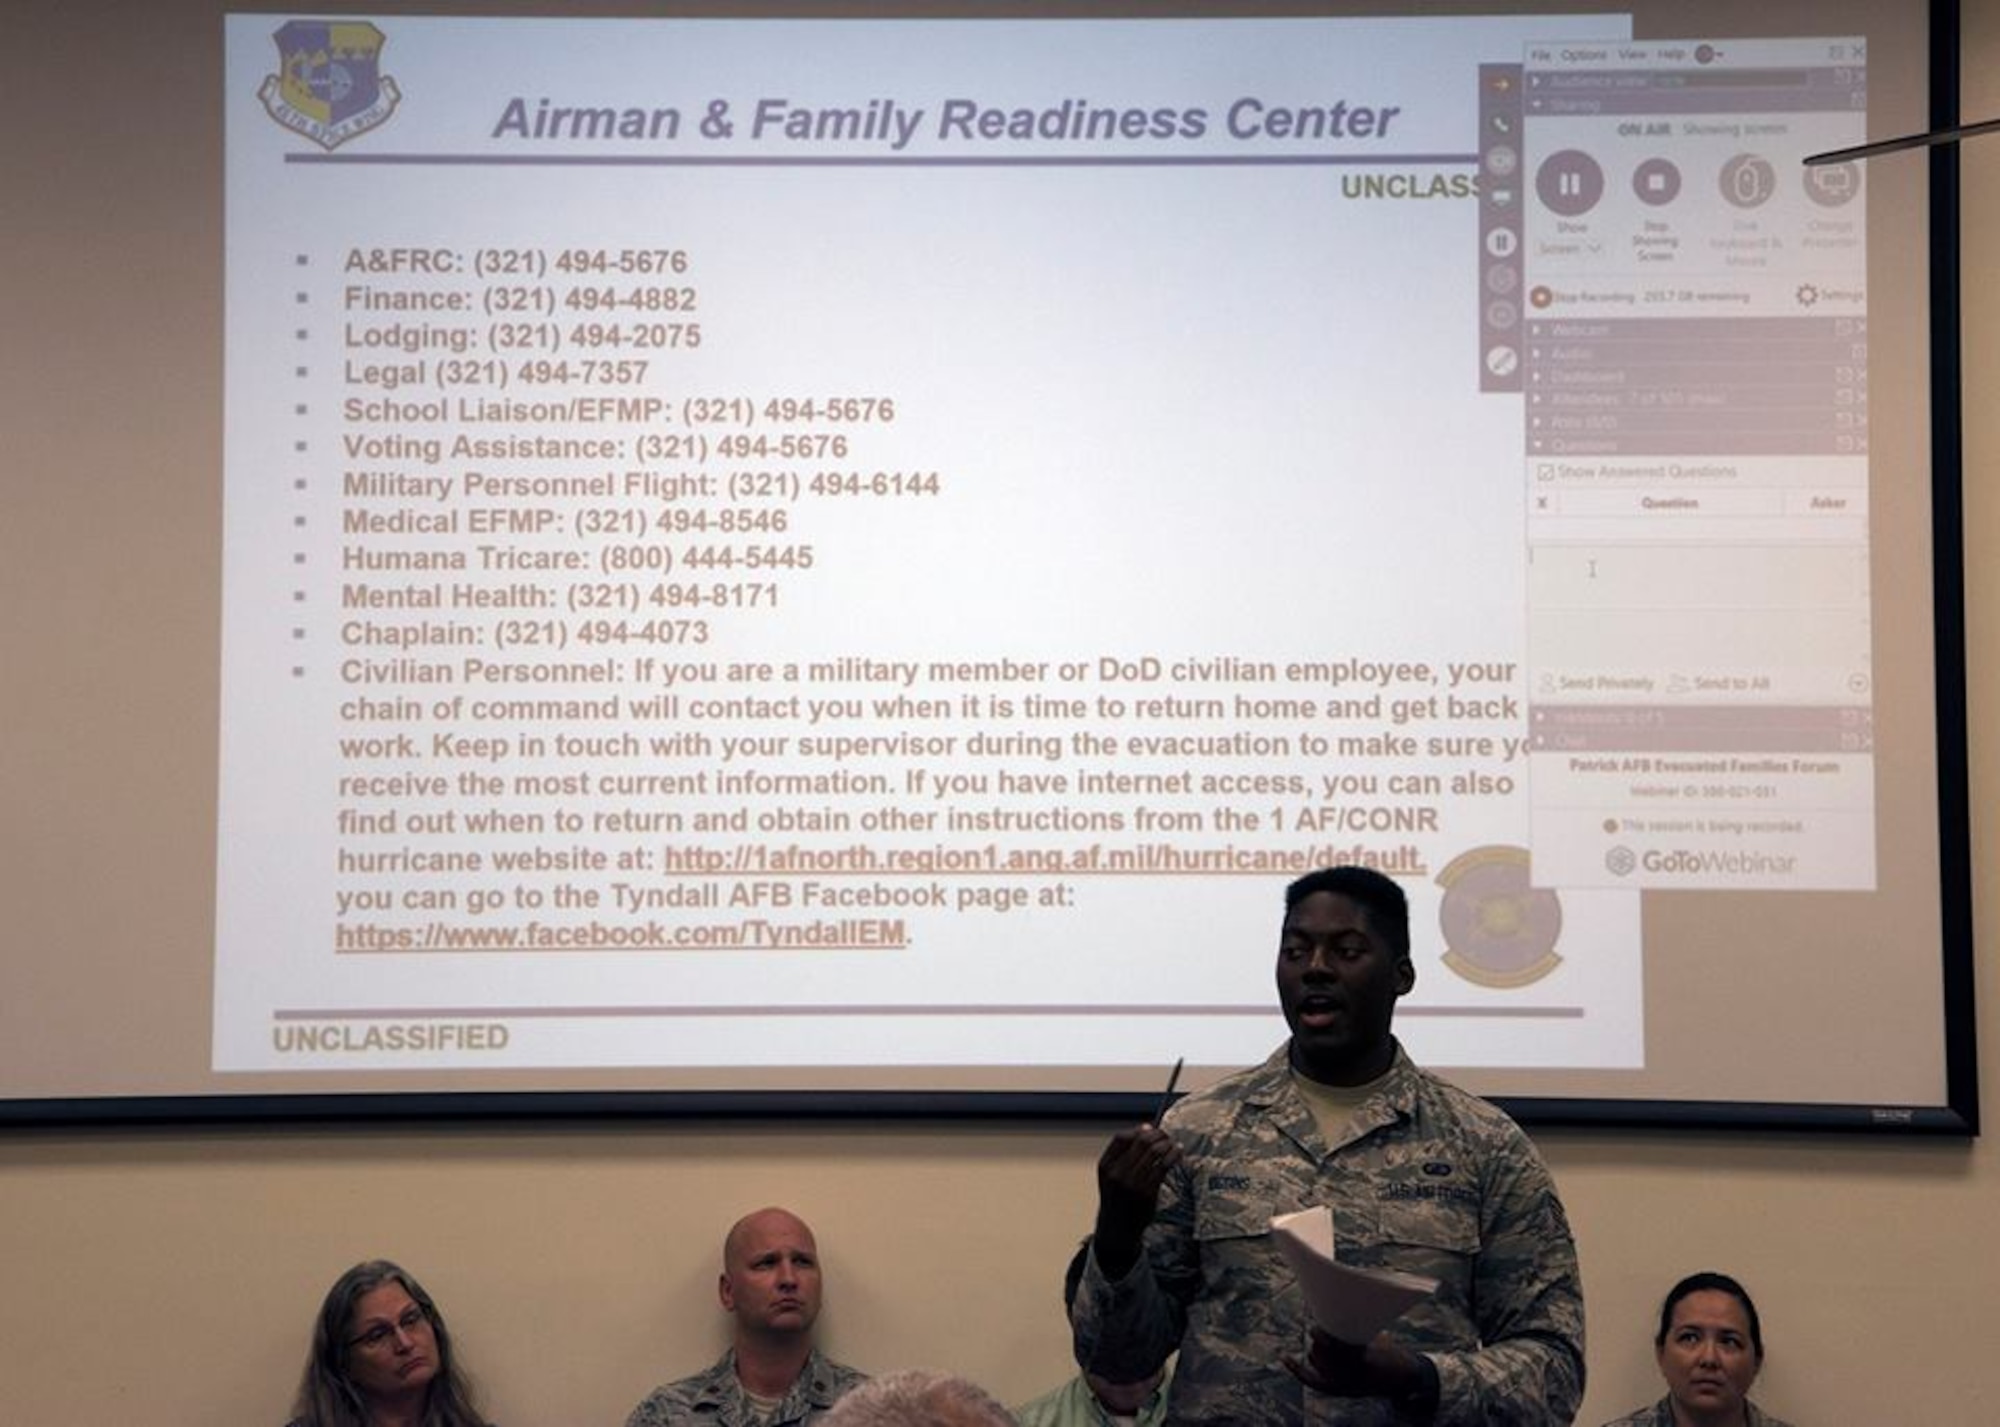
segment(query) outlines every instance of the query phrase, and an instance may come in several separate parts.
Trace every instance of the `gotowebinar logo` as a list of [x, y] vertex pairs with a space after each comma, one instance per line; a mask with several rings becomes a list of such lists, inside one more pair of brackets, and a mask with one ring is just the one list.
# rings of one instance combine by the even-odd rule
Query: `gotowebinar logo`
[[379, 71], [385, 36], [370, 22], [295, 19], [282, 26], [273, 36], [279, 52], [280, 72], [267, 76], [258, 95], [272, 120], [313, 140], [328, 151], [388, 120], [402, 98], [394, 80]]
[[1652, 848], [1636, 858], [1630, 848], [1621, 845], [1610, 850], [1605, 859], [1607, 869], [1620, 878], [1640, 869], [1653, 874], [1787, 876], [1798, 872], [1797, 858], [1791, 854], [1735, 851], [1697, 852], [1685, 849], [1661, 850]]

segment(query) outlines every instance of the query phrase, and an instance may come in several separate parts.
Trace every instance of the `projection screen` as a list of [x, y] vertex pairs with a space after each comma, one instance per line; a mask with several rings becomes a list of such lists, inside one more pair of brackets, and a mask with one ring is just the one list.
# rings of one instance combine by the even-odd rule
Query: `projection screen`
[[1115, 1114], [1146, 1105], [1178, 1059], [1190, 1088], [1264, 1056], [1283, 1035], [1271, 980], [1284, 883], [1330, 862], [1378, 867], [1410, 893], [1418, 978], [1396, 1021], [1411, 1054], [1532, 1120], [1972, 1129], [1956, 449], [1933, 440], [1932, 400], [1955, 412], [1956, 367], [1934, 355], [1932, 281], [1951, 272], [1923, 156], [1806, 168], [1804, 156], [1926, 127], [1930, 35], [1922, 7], [1819, 3], [1242, 13], [1081, 5], [456, 15], [70, 7], [18, 16], [6, 87], [17, 191], [44, 195], [10, 232], [7, 382], [12, 943], [0, 968], [0, 1117], [14, 1120], [530, 1112]]

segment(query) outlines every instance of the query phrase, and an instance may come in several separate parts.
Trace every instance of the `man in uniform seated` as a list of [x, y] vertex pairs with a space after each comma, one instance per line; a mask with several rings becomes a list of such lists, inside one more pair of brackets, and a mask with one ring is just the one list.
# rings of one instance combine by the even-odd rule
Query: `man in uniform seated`
[[787, 1427], [819, 1421], [840, 1396], [866, 1379], [859, 1371], [824, 1358], [815, 1345], [814, 1328], [821, 1307], [822, 1275], [815, 1239], [808, 1225], [787, 1210], [772, 1207], [746, 1215], [731, 1228], [725, 1240], [718, 1292], [721, 1307], [735, 1318], [732, 1346], [711, 1369], [655, 1389], [630, 1415], [626, 1427], [685, 1427], [689, 1423], [714, 1427]]

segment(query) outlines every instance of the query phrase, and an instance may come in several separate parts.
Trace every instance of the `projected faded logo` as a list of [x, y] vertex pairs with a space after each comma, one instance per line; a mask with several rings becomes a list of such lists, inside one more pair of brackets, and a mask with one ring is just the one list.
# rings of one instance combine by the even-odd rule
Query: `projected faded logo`
[[392, 115], [401, 97], [394, 80], [380, 71], [385, 36], [373, 23], [323, 20], [292, 20], [273, 34], [279, 54], [279, 71], [267, 77], [259, 90], [259, 98], [273, 120], [330, 150], [382, 124]]
[[1453, 972], [1478, 985], [1500, 988], [1524, 987], [1550, 974], [1563, 960], [1554, 950], [1562, 929], [1562, 906], [1554, 890], [1530, 886], [1530, 856], [1525, 848], [1496, 845], [1473, 849], [1453, 859], [1436, 878], [1444, 893], [1438, 917], [1447, 948], [1442, 960]]

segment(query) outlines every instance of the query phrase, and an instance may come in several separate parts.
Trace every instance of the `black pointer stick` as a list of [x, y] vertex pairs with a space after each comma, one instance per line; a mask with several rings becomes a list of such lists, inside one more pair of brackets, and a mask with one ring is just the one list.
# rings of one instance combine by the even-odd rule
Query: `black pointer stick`
[[1173, 1068], [1166, 1086], [1159, 1099], [1152, 1123], [1156, 1125], [1160, 1124], [1171, 1103], [1174, 1092], [1184, 1064], [1184, 1058], [1178, 1058]]
[[2000, 128], [2000, 119], [1988, 120], [1894, 138], [1808, 156], [1803, 161], [1806, 166], [1818, 166], [1852, 161], [1912, 148], [1952, 143]]

